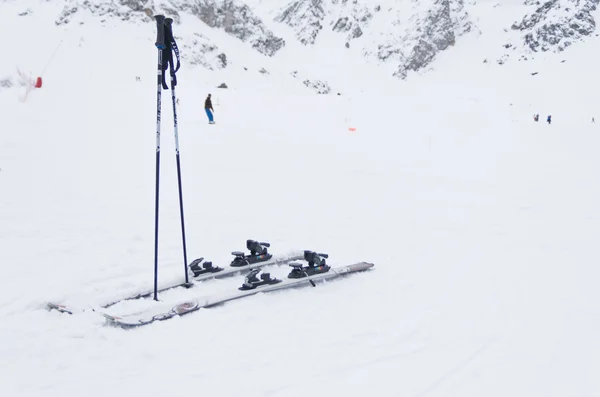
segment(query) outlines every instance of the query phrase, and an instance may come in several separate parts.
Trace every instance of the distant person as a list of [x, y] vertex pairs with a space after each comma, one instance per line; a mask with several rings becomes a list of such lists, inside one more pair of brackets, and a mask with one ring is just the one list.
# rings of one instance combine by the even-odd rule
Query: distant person
[[214, 110], [212, 104], [211, 98], [211, 94], [209, 93], [205, 101], [205, 111], [207, 115], [209, 120], [209, 124], [213, 124], [215, 123], [214, 121], [213, 114]]
[[593, 116], [592, 119], [592, 123], [595, 123], [595, 120]]
[[534, 117], [533, 116], [535, 122], [538, 122], [539, 120], [539, 114], [535, 114]]
[[547, 120], [548, 124], [551, 124], [552, 119], [551, 121], [551, 115], [548, 115]]

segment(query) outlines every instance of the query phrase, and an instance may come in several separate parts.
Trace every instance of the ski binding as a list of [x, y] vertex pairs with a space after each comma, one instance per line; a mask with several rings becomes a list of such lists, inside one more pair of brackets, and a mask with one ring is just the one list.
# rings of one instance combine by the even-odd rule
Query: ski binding
[[252, 269], [246, 276], [243, 285], [238, 289], [243, 291], [248, 290], [254, 289], [261, 286], [266, 285], [276, 284], [282, 281], [276, 278], [271, 278], [270, 273], [262, 273], [259, 280], [257, 276], [261, 271], [261, 269]]
[[268, 253], [268, 247], [270, 247], [270, 243], [263, 242], [259, 242], [254, 240], [247, 240], [246, 245], [248, 250], [250, 251], [250, 255], [247, 255], [240, 251], [233, 251], [232, 253], [235, 257], [230, 264], [230, 266], [235, 267], [241, 267], [250, 265], [266, 261], [272, 258], [272, 254]]

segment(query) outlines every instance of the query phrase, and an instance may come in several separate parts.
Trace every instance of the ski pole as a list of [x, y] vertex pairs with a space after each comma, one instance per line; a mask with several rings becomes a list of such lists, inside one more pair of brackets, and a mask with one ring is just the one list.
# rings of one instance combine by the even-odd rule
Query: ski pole
[[[176, 74], [172, 60], [169, 63], [169, 68], [171, 79], [171, 92], [173, 111], [176, 160], [178, 184], [179, 199], [181, 227], [183, 250], [185, 282], [189, 287], [189, 278], [187, 268], [187, 256], [185, 230], [184, 216], [181, 173], [180, 160], [180, 155], [178, 135], [178, 126], [176, 102], [176, 95], [175, 86], [177, 85]], [[179, 51], [174, 39], [172, 31], [172, 25], [173, 19], [167, 17], [164, 21], [166, 45], [170, 54], [168, 55], [172, 57], [171, 51], [175, 51], [179, 66]]]
[[158, 288], [158, 232], [159, 210], [159, 188], [160, 166], [160, 140], [161, 118], [161, 101], [162, 79], [163, 68], [162, 55], [163, 49], [165, 48], [164, 21], [165, 17], [162, 15], [155, 16], [157, 31], [157, 37], [155, 45], [158, 50], [157, 88], [157, 113], [156, 136], [156, 169], [155, 192], [155, 233], [154, 256], [154, 301], [158, 300], [157, 292]]

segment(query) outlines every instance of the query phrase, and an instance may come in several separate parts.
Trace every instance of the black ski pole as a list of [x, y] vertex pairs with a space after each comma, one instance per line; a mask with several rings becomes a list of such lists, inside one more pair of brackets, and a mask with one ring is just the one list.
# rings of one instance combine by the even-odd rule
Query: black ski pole
[[[165, 38], [166, 44], [169, 54], [169, 68], [171, 79], [171, 92], [173, 111], [176, 160], [178, 184], [179, 199], [181, 226], [183, 249], [184, 268], [185, 280], [186, 285], [189, 286], [189, 279], [187, 267], [187, 258], [184, 214], [182, 188], [179, 145], [178, 134], [178, 127], [176, 103], [176, 95], [175, 86], [177, 85], [176, 72], [179, 68], [179, 51], [172, 32], [172, 25], [173, 19], [169, 18], [164, 19], [165, 33]], [[172, 51], [174, 51], [177, 58], [177, 68], [173, 68]]]
[[162, 15], [155, 16], [157, 31], [157, 38], [155, 44], [158, 51], [157, 98], [157, 114], [156, 137], [156, 166], [155, 199], [155, 234], [154, 257], [154, 301], [158, 300], [157, 292], [158, 288], [158, 232], [159, 210], [159, 186], [160, 164], [160, 144], [161, 110], [161, 100], [162, 80], [163, 66], [162, 53], [165, 47], [164, 24], [165, 17]]

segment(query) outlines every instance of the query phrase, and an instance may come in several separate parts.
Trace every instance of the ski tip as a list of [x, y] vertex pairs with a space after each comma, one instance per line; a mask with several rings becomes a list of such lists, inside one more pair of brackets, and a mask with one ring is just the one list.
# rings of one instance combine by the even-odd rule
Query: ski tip
[[121, 326], [120, 322], [121, 318], [116, 316], [114, 316], [104, 313], [102, 313], [102, 315], [105, 319], [106, 320], [106, 324], [112, 326]]
[[373, 268], [375, 265], [373, 263], [367, 262], [362, 262], [351, 265], [352, 269], [352, 270], [356, 271], [367, 270]]
[[48, 311], [55, 310], [61, 313], [73, 314], [73, 310], [70, 309], [66, 306], [57, 304], [50, 302], [46, 302], [46, 308]]
[[376, 266], [372, 263], [368, 262], [359, 262], [354, 264], [343, 267], [339, 269], [334, 270], [341, 274], [348, 273], [352, 273], [365, 271], [370, 269]]

